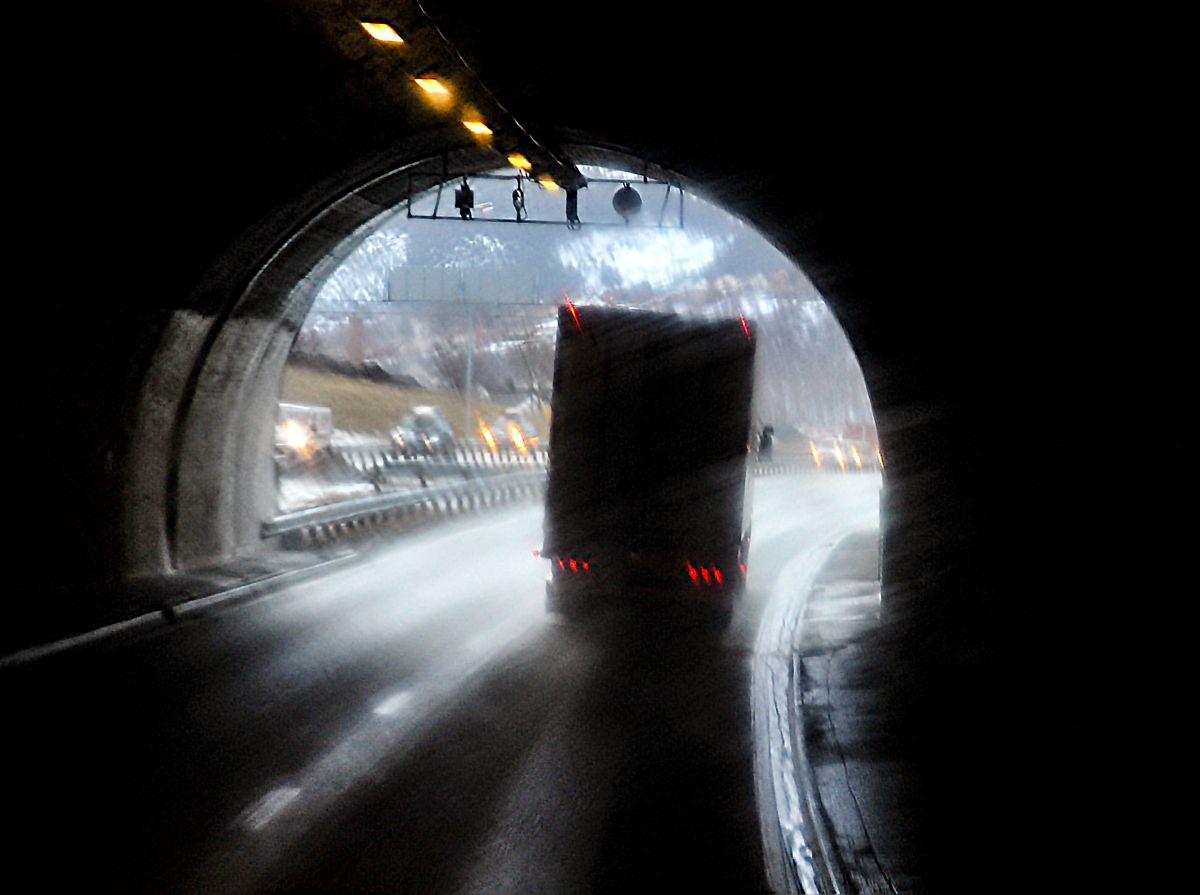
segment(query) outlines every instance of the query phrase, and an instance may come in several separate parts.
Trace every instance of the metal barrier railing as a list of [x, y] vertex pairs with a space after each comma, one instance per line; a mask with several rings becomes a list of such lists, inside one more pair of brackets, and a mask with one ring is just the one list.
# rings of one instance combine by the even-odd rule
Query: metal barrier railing
[[[543, 493], [547, 474], [543, 465], [528, 471], [496, 473], [449, 484], [437, 485], [411, 490], [376, 494], [281, 514], [262, 524], [261, 534], [264, 539], [280, 538], [286, 546], [304, 546], [326, 542], [415, 519], [477, 511]], [[754, 464], [754, 474], [759, 477], [814, 472], [814, 466], [799, 459], [783, 459]]]
[[547, 476], [543, 468], [527, 471], [499, 474], [415, 490], [378, 494], [305, 509], [280, 515], [263, 523], [260, 533], [264, 539], [281, 538], [287, 543], [328, 540], [367, 528], [393, 523], [407, 516], [456, 513], [484, 508], [541, 492]]

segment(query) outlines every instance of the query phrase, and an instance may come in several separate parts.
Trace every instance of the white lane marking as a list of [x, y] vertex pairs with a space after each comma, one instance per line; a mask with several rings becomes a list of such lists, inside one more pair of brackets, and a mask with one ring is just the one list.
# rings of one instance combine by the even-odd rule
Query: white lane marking
[[805, 624], [824, 623], [854, 622], [864, 620], [870, 620], [877, 621], [879, 617], [879, 610], [853, 613], [846, 611], [837, 611], [826, 613], [809, 612], [805, 617]]
[[391, 695], [375, 706], [372, 710], [374, 714], [382, 716], [394, 716], [413, 702], [413, 694], [411, 690], [403, 690]]
[[256, 832], [262, 829], [288, 805], [298, 797], [301, 791], [299, 787], [283, 787], [272, 790], [265, 795], [244, 814], [243, 826]]
[[[451, 704], [469, 680], [507, 652], [520, 649], [525, 640], [539, 633], [541, 616], [509, 619], [487, 631], [480, 650], [461, 649], [445, 655], [446, 661], [425, 674], [420, 684], [393, 692], [371, 708], [371, 715], [357, 724], [326, 753], [318, 757], [296, 776], [299, 786], [274, 789], [241, 814], [237, 825], [257, 835], [220, 847], [210, 858], [209, 867], [201, 871], [198, 891], [230, 888], [230, 868], [237, 868], [239, 884], [265, 869], [275, 855], [292, 846], [322, 813], [386, 761], [394, 761], [437, 716], [440, 708]], [[285, 807], [289, 809], [283, 818], [276, 820]]]
[[[831, 517], [821, 528], [819, 538], [809, 535], [807, 547], [798, 551], [778, 573], [760, 619], [752, 668], [753, 724], [756, 742], [755, 775], [764, 844], [771, 864], [781, 858], [791, 864], [792, 873], [780, 873], [780, 867], [767, 867], [775, 891], [818, 895], [823, 879], [837, 892], [843, 891], [833, 861], [833, 850], [828, 831], [824, 828], [812, 782], [798, 711], [793, 702], [793, 658], [801, 643], [802, 628], [816, 576], [840, 541], [863, 524], [853, 512]], [[862, 608], [862, 598], [847, 598], [851, 611]]]
[[778, 879], [778, 868], [768, 867], [775, 890], [786, 892], [800, 891], [808, 895], [820, 893], [813, 844], [819, 832], [808, 829], [805, 800], [798, 786], [797, 761], [804, 760], [793, 737], [790, 701], [789, 658], [796, 641], [796, 627], [803, 614], [815, 575], [837, 542], [833, 539], [800, 550], [787, 564], [776, 579], [761, 620], [756, 641], [752, 677], [755, 738], [761, 745], [755, 752], [757, 768], [755, 776], [765, 846], [769, 855], [778, 855], [780, 844], [793, 872]]

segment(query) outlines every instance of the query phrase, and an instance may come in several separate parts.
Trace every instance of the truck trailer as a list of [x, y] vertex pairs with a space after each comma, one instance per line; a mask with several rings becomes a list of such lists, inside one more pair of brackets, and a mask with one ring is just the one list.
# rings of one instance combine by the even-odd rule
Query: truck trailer
[[628, 603], [694, 608], [727, 621], [745, 584], [750, 535], [752, 410], [755, 375], [755, 327], [741, 316], [731, 319], [691, 319], [673, 313], [567, 304], [559, 308], [553, 391], [542, 556], [550, 561], [546, 609], [572, 617], [611, 604]]

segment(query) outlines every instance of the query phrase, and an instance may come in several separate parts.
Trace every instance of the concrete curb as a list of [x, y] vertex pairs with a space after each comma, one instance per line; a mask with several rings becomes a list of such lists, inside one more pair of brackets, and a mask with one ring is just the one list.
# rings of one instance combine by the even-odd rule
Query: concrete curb
[[[302, 549], [327, 548], [336, 543], [377, 533], [385, 529], [398, 529], [417, 523], [451, 518], [467, 513], [508, 506], [518, 501], [542, 495], [542, 482], [525, 478], [518, 480], [477, 481], [459, 489], [436, 489], [405, 505], [365, 508], [362, 512], [344, 519], [317, 520], [280, 536], [286, 547]], [[175, 605], [165, 604], [154, 610], [89, 631], [19, 650], [0, 658], [0, 671], [106, 641], [139, 635], [175, 624], [190, 617], [199, 617], [207, 610], [251, 600], [323, 573], [359, 557], [362, 551], [356, 551], [312, 565], [271, 574], [232, 588], [193, 598]]]
[[359, 553], [350, 553], [343, 556], [335, 557], [310, 566], [278, 572], [231, 588], [195, 598], [176, 605], [165, 605], [158, 609], [86, 632], [21, 650], [0, 658], [0, 670], [27, 664], [72, 650], [82, 648], [126, 636], [134, 636], [170, 626], [190, 617], [200, 617], [207, 610], [248, 601], [318, 576], [359, 558]]
[[[841, 895], [850, 891], [819, 797], [815, 773], [809, 760], [797, 695], [798, 675], [796, 644], [814, 583], [839, 545], [854, 532], [842, 531], [823, 544], [815, 545], [796, 557], [783, 570], [775, 587], [785, 589], [783, 594], [768, 601], [756, 640], [752, 678], [756, 753], [756, 778], [768, 864], [777, 863], [787, 870], [768, 867], [775, 890], [806, 895]], [[797, 580], [789, 583], [792, 568], [808, 570]]]
[[828, 895], [841, 895], [850, 891], [846, 882], [846, 875], [830, 832], [830, 825], [821, 802], [815, 772], [809, 759], [804, 730], [804, 721], [796, 691], [800, 673], [799, 663], [803, 660], [797, 655], [793, 655], [789, 667], [787, 691], [794, 748], [794, 764], [797, 777], [797, 786], [804, 798], [805, 818], [814, 839], [813, 844], [820, 875], [826, 884]]

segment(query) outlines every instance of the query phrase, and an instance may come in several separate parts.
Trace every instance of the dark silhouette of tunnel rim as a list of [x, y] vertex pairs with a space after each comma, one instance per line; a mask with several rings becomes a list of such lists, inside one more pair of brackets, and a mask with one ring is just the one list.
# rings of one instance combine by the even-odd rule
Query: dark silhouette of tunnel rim
[[[127, 573], [144, 574], [209, 565], [262, 551], [260, 524], [273, 513], [275, 499], [268, 446], [280, 378], [291, 345], [327, 276], [409, 196], [410, 173], [485, 173], [501, 167], [495, 155], [447, 130], [415, 138], [338, 175], [265, 218], [213, 264], [159, 347], [155, 367], [144, 387], [133, 445], [135, 477], [126, 511]], [[781, 234], [759, 226], [749, 208], [728, 204], [740, 191], [722, 183], [715, 189], [686, 171], [669, 170], [630, 151], [576, 132], [559, 135], [559, 145], [572, 162], [675, 180], [687, 190], [746, 222], [807, 274], [805, 265], [786, 249]], [[159, 502], [161, 529], [147, 524], [147, 507]], [[166, 385], [174, 390], [169, 401], [156, 391]]]

